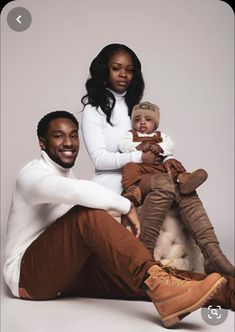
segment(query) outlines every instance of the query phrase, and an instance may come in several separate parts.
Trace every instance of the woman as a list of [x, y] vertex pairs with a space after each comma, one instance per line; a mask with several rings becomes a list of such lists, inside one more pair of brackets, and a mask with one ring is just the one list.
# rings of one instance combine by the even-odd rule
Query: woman
[[[96, 169], [94, 181], [100, 183], [117, 192], [122, 193], [121, 178], [121, 168], [128, 162], [158, 163], [157, 157], [150, 152], [144, 153], [138, 151], [127, 153], [119, 153], [118, 144], [122, 135], [132, 127], [130, 117], [133, 106], [141, 100], [144, 88], [144, 83], [141, 71], [141, 64], [135, 53], [125, 45], [119, 44], [110, 44], [103, 48], [90, 65], [90, 77], [86, 83], [87, 94], [82, 99], [84, 110], [82, 121], [82, 131], [85, 144], [90, 157]], [[222, 252], [210, 221], [196, 192], [186, 196], [180, 194], [175, 185], [170, 171], [172, 167], [180, 171], [184, 169], [180, 162], [174, 159], [169, 159], [164, 162], [166, 173], [151, 177], [151, 195], [147, 195], [142, 208], [141, 219], [143, 223], [141, 238], [151, 251], [155, 243], [151, 242], [151, 238], [156, 239], [156, 236], [152, 236], [151, 232], [159, 232], [163, 221], [170, 207], [173, 203], [177, 206], [181, 219], [201, 249], [205, 259], [205, 268], [207, 273], [215, 271], [233, 277], [235, 273], [234, 267], [228, 260]], [[153, 224], [153, 218], [155, 222], [155, 229], [151, 229], [150, 233], [144, 230], [149, 229], [149, 223]]]
[[122, 153], [118, 152], [118, 143], [124, 133], [130, 129], [131, 125], [130, 115], [133, 106], [141, 100], [144, 88], [144, 83], [141, 71], [141, 64], [134, 52], [126, 46], [117, 44], [113, 44], [105, 47], [93, 61], [90, 68], [91, 78], [87, 81], [86, 86], [88, 94], [82, 98], [82, 102], [85, 106], [82, 122], [82, 130], [86, 147], [95, 167], [95, 176], [94, 181], [98, 182], [110, 188], [119, 193], [122, 193], [121, 178], [121, 168], [129, 162], [141, 162], [143, 158], [151, 163], [157, 158], [151, 154], [145, 156], [140, 152]]

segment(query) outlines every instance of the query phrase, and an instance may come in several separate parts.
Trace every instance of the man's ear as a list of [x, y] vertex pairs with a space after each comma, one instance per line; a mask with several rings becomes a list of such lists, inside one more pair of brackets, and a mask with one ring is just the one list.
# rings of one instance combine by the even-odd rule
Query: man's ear
[[39, 139], [39, 143], [41, 150], [46, 150], [46, 142], [45, 138], [41, 137]]

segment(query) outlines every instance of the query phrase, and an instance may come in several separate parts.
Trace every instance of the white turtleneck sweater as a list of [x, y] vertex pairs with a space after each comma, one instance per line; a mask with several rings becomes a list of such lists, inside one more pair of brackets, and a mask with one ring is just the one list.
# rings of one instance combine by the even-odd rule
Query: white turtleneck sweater
[[25, 251], [34, 240], [51, 224], [66, 213], [75, 205], [80, 205], [92, 208], [97, 208], [107, 210], [114, 210], [122, 214], [128, 213], [130, 206], [130, 201], [110, 190], [96, 183], [86, 180], [79, 180], [75, 178], [71, 169], [64, 169], [50, 159], [46, 152], [42, 151], [41, 158], [30, 162], [19, 173], [13, 193], [12, 203], [8, 220], [7, 232], [6, 257], [6, 261], [4, 267], [4, 275], [6, 282], [14, 295], [18, 297], [19, 280], [21, 259]]
[[106, 116], [101, 109], [90, 105], [85, 106], [82, 117], [82, 130], [84, 142], [89, 155], [95, 167], [95, 174], [93, 181], [97, 182], [118, 193], [122, 192], [121, 178], [122, 180], [121, 169], [122, 167], [129, 162], [142, 162], [141, 156], [143, 152], [139, 151], [134, 151], [126, 153], [121, 153], [119, 150], [119, 141], [127, 131], [131, 129], [131, 121], [128, 115], [128, 109], [124, 99], [125, 93], [121, 94], [118, 94], [113, 91], [111, 91], [115, 97], [116, 103], [114, 109], [113, 109], [111, 118], [112, 126], [106, 121]]

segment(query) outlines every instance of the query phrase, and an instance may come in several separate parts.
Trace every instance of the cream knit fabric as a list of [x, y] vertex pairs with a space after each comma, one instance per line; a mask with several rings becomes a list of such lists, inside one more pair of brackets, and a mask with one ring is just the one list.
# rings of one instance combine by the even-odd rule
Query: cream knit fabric
[[7, 232], [6, 257], [6, 261], [4, 267], [4, 275], [6, 282], [14, 295], [18, 297], [18, 287], [21, 259], [26, 249], [48, 226], [71, 209], [75, 205], [79, 205], [107, 210], [113, 210], [119, 213], [124, 214], [128, 213], [130, 206], [130, 201], [99, 184], [86, 180], [79, 180], [75, 178], [71, 169], [64, 169], [50, 159], [46, 153], [42, 151], [41, 158], [30, 162], [20, 172], [14, 189], [12, 202], [8, 222]]
[[86, 106], [83, 112], [82, 119], [82, 132], [85, 145], [92, 162], [95, 168], [95, 172], [94, 181], [102, 184], [118, 193], [122, 193], [121, 178], [122, 180], [121, 171], [122, 167], [129, 162], [142, 162], [141, 158], [142, 152], [138, 151], [123, 153], [119, 152], [119, 141], [128, 130], [131, 129], [131, 123], [124, 97], [125, 94], [118, 94], [112, 91], [116, 99], [116, 103], [111, 117], [112, 127], [106, 120], [106, 116], [100, 108], [98, 110], [94, 107], [90, 105]]

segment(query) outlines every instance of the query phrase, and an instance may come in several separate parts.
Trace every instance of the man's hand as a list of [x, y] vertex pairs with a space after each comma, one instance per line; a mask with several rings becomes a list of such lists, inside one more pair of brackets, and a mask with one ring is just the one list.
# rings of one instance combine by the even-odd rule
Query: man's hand
[[138, 239], [140, 235], [140, 223], [136, 210], [136, 209], [132, 202], [131, 205], [131, 207], [129, 211], [126, 215], [122, 215], [121, 218], [121, 224], [125, 226], [126, 227], [130, 226], [132, 232]]
[[186, 172], [186, 171], [182, 164], [177, 160], [173, 158], [166, 160], [163, 164], [165, 169], [167, 173], [171, 173], [172, 169], [176, 170], [174, 171], [182, 172]]

